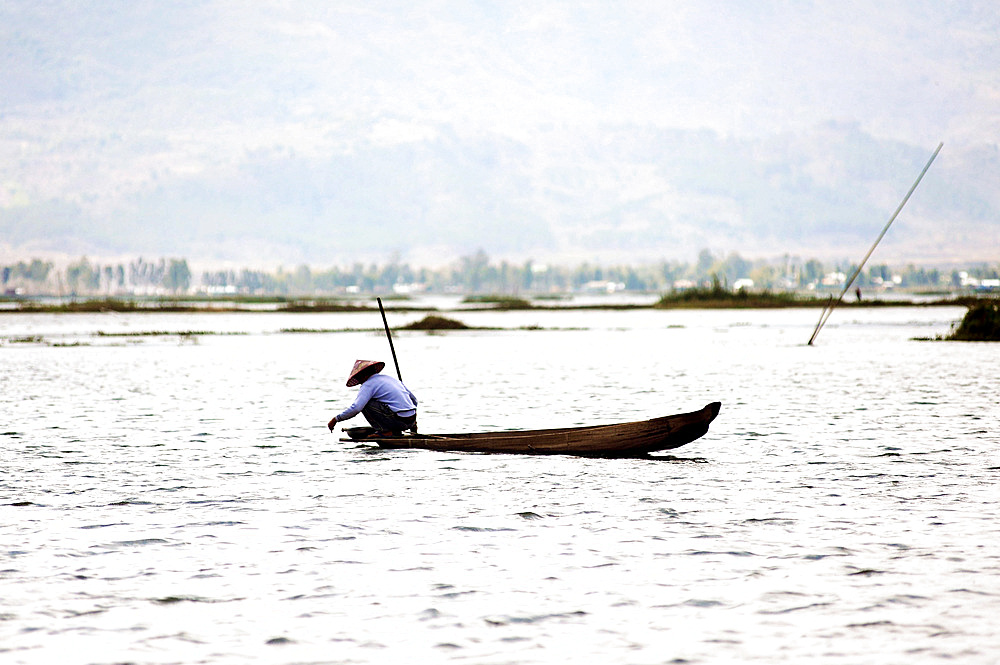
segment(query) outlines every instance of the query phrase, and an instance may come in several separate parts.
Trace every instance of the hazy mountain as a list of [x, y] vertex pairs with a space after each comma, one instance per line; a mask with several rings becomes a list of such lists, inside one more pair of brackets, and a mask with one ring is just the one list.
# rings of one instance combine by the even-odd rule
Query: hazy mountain
[[182, 255], [195, 259], [330, 264], [398, 255], [413, 261], [442, 262], [481, 248], [494, 256], [603, 260], [691, 258], [702, 248], [758, 255], [856, 256], [866, 250], [940, 140], [946, 147], [880, 249], [882, 258], [917, 261], [996, 260], [1000, 254], [1000, 161], [998, 150], [1000, 78], [1000, 10], [988, 2], [924, 2], [807, 4], [704, 2], [625, 3], [601, 2], [470, 3], [149, 1], [80, 3], [7, 0], [0, 9], [0, 251], [25, 256], [35, 253]]

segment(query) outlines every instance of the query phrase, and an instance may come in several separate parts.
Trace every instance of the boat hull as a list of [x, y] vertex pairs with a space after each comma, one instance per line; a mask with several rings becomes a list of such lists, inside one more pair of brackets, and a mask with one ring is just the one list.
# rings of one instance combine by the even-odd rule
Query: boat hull
[[350, 438], [343, 440], [372, 442], [383, 448], [392, 449], [416, 448], [441, 451], [522, 454], [555, 454], [594, 457], [639, 457], [654, 452], [675, 449], [697, 439], [706, 434], [712, 421], [716, 418], [721, 407], [721, 402], [714, 402], [697, 411], [672, 415], [636, 422], [571, 428], [450, 434], [405, 434], [401, 436], [373, 437], [371, 428], [356, 428], [345, 430]]

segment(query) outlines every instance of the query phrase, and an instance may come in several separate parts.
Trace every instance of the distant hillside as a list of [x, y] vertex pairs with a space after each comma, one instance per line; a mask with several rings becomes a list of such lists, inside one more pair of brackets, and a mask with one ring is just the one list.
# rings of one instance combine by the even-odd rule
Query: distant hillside
[[[940, 139], [946, 148], [879, 251], [886, 261], [994, 260], [1000, 246], [1000, 166], [996, 139], [1000, 113], [989, 99], [1000, 87], [995, 37], [1000, 13], [989, 3], [929, 5], [920, 13], [884, 6], [847, 11], [801, 7], [780, 15], [747, 5], [719, 14], [701, 3], [678, 3], [670, 12], [595, 5], [572, 12], [548, 1], [519, 10], [449, 1], [402, 11], [395, 3], [261, 3], [238, 9], [216, 0], [84, 5], [69, 2], [12, 0], [0, 8], [0, 248], [25, 257], [50, 251], [71, 255], [182, 255], [192, 259], [327, 264], [400, 256], [413, 261], [445, 260], [483, 249], [493, 256], [617, 260], [691, 257], [703, 248], [762, 256], [856, 257], [868, 247]], [[892, 32], [890, 46], [873, 25]]]

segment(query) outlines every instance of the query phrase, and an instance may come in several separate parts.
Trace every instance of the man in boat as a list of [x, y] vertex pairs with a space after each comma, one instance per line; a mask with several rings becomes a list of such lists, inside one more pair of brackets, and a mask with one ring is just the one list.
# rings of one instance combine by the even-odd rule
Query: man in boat
[[335, 424], [352, 418], [360, 412], [375, 430], [382, 435], [401, 435], [404, 430], [416, 431], [417, 398], [400, 380], [380, 373], [385, 366], [383, 361], [356, 360], [345, 385], [349, 387], [360, 385], [358, 396], [352, 405], [329, 421], [328, 426], [332, 433]]

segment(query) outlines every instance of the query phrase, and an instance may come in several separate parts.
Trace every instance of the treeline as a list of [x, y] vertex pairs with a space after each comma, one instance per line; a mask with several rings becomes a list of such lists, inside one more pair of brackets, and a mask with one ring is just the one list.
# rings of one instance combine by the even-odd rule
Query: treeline
[[0, 283], [6, 295], [102, 295], [184, 293], [192, 288], [192, 273], [185, 259], [162, 259], [152, 262], [139, 258], [127, 263], [106, 264], [92, 263], [85, 257], [69, 264], [64, 270], [56, 270], [53, 263], [34, 259], [29, 263], [22, 262], [12, 265], [0, 266]]
[[[386, 265], [362, 264], [318, 270], [302, 265], [291, 271], [278, 270], [270, 273], [249, 270], [208, 272], [202, 274], [202, 284], [209, 290], [220, 292], [295, 295], [354, 292], [365, 293], [400, 292], [526, 294], [567, 293], [586, 291], [660, 292], [719, 282], [732, 289], [743, 284], [752, 289], [789, 290], [836, 288], [857, 268], [856, 264], [826, 264], [818, 260], [799, 261], [790, 257], [778, 261], [748, 260], [735, 253], [720, 257], [704, 249], [695, 262], [662, 262], [640, 265], [601, 265], [585, 263], [572, 267], [548, 265], [529, 260], [523, 263], [492, 262], [484, 252], [465, 257], [444, 268], [417, 268], [405, 263], [393, 262]], [[882, 264], [867, 267], [854, 283], [860, 287], [948, 289], [963, 288], [978, 280], [1000, 277], [1000, 266], [975, 265], [966, 270], [945, 271], [913, 265], [897, 268]]]
[[[59, 270], [52, 264], [38, 259], [0, 267], [0, 284], [7, 295], [115, 296], [120, 295], [179, 295], [184, 294], [305, 296], [362, 293], [483, 293], [515, 295], [596, 292], [664, 292], [715, 283], [752, 290], [789, 291], [834, 289], [841, 287], [857, 266], [786, 257], [778, 260], [750, 260], [734, 252], [721, 256], [704, 249], [693, 262], [668, 261], [639, 265], [603, 265], [584, 263], [573, 267], [549, 265], [530, 260], [521, 263], [491, 261], [482, 250], [442, 268], [415, 267], [395, 260], [383, 265], [357, 263], [351, 266], [314, 269], [304, 264], [292, 270], [209, 270], [194, 275], [185, 259], [134, 260], [128, 263], [98, 264], [83, 258]], [[1000, 278], [1000, 265], [974, 265], [965, 270], [943, 270], [912, 265], [894, 268], [885, 263], [867, 266], [854, 284], [863, 289], [970, 289]]]

